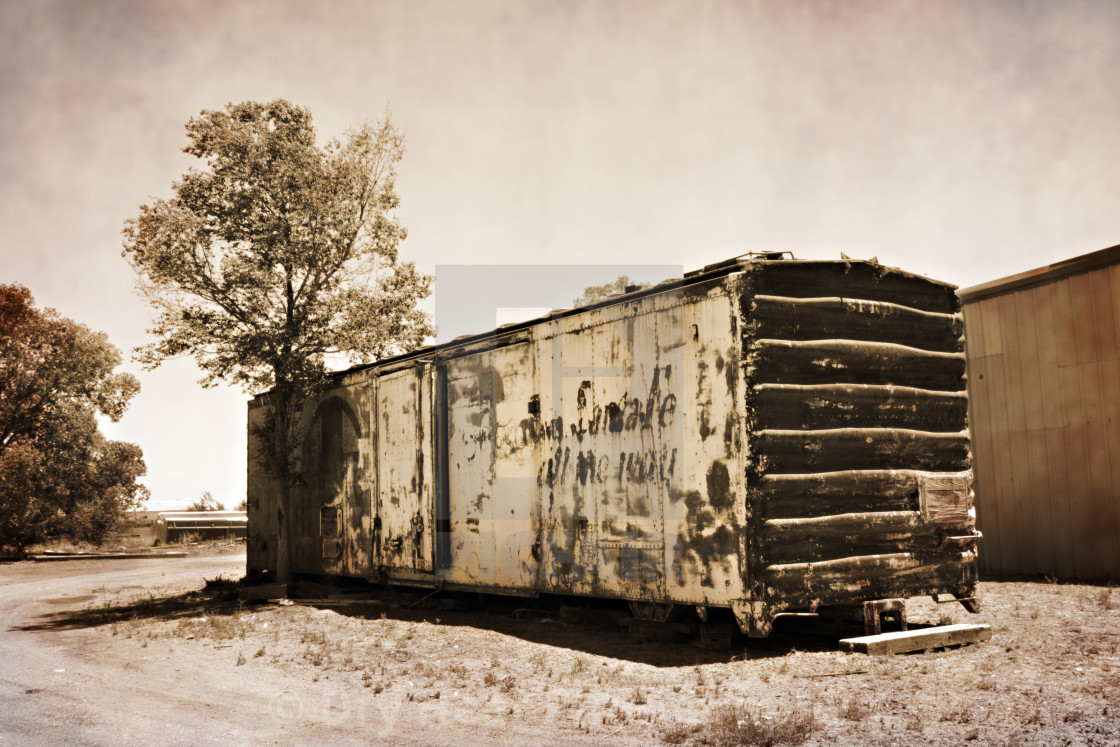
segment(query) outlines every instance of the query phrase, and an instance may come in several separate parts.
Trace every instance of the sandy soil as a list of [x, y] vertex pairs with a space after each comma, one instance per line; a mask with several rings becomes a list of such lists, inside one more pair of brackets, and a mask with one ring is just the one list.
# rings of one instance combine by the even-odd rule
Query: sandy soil
[[991, 642], [960, 649], [891, 657], [838, 653], [836, 637], [806, 635], [794, 620], [765, 641], [735, 640], [731, 649], [703, 649], [696, 643], [641, 640], [618, 629], [619, 614], [609, 609], [524, 610], [527, 600], [430, 598], [374, 589], [379, 602], [249, 605], [238, 600], [235, 585], [214, 578], [240, 578], [245, 557], [226, 554], [162, 560], [19, 563], [0, 565], [0, 744], [200, 743], [442, 743], [931, 744], [1120, 744], [1120, 593], [1101, 587], [1022, 582], [983, 583], [985, 611], [974, 617], [955, 604], [911, 603], [910, 619], [928, 622], [987, 622], [995, 629]]

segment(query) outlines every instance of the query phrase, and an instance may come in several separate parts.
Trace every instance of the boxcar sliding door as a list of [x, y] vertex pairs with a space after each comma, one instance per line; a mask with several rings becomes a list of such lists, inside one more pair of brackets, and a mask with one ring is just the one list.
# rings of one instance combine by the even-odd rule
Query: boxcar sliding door
[[379, 377], [376, 404], [378, 484], [374, 521], [374, 550], [377, 565], [389, 569], [430, 571], [432, 567], [432, 478], [430, 460], [431, 397], [426, 367], [417, 367]]
[[537, 481], [538, 444], [526, 435], [526, 419], [531, 418], [529, 402], [534, 401], [534, 367], [528, 343], [504, 347], [448, 361], [445, 371], [446, 409], [446, 442], [445, 458], [447, 523], [449, 531], [447, 580], [521, 594], [537, 586], [540, 555], [540, 508]]

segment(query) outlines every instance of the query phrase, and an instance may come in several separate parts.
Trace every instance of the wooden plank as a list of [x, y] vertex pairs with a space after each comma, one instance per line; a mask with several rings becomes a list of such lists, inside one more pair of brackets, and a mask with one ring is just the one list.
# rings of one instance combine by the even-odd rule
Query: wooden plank
[[971, 529], [973, 522], [969, 512], [972, 507], [972, 481], [970, 476], [943, 475], [929, 475], [920, 482], [920, 511], [924, 522], [952, 531]]
[[963, 353], [934, 353], [902, 345], [841, 340], [802, 342], [775, 340], [756, 340], [747, 360], [747, 380], [760, 383], [811, 384], [827, 382], [865, 384], [899, 385], [944, 391], [959, 391], [964, 388], [965, 359]]
[[344, 607], [367, 606], [377, 605], [381, 604], [381, 600], [374, 598], [353, 598], [349, 599], [339, 598], [295, 598], [287, 600], [295, 604], [318, 607]]
[[992, 634], [990, 624], [956, 624], [904, 631], [900, 631], [840, 640], [840, 648], [845, 651], [873, 655], [886, 655], [941, 648], [949, 646], [966, 645], [990, 640]]
[[756, 387], [753, 394], [757, 429], [810, 429], [852, 427], [898, 427], [941, 432], [959, 432], [966, 428], [967, 396], [966, 391], [946, 392], [906, 387], [860, 384], [818, 384], [812, 385], [764, 384]]
[[943, 352], [962, 352], [964, 323], [959, 314], [941, 314], [916, 310], [900, 304], [838, 297], [810, 298], [797, 298], [782, 296], [755, 295], [749, 317], [756, 326], [755, 336], [762, 338], [804, 340], [845, 339], [899, 343], [927, 350]]

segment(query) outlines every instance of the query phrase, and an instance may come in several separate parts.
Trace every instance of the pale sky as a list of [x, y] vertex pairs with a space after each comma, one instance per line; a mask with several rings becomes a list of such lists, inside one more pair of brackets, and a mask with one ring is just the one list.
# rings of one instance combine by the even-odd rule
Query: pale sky
[[[691, 269], [752, 250], [788, 250], [803, 258], [837, 258], [841, 252], [968, 286], [1120, 243], [1120, 3], [1109, 1], [770, 0], [766, 2], [449, 1], [210, 2], [2, 0], [0, 18], [0, 280], [29, 286], [37, 302], [106, 333], [126, 353], [142, 342], [151, 316], [120, 253], [121, 225], [153, 196], [168, 196], [172, 182], [190, 165], [183, 126], [193, 114], [234, 101], [285, 98], [312, 110], [322, 140], [390, 108], [409, 145], [400, 169], [401, 219], [410, 231], [401, 253], [431, 273], [439, 265], [667, 265]], [[245, 393], [232, 389], [201, 390], [192, 363], [178, 362], [150, 374], [129, 363], [143, 387], [125, 418], [104, 431], [144, 449], [153, 508], [181, 506], [208, 490], [232, 507], [245, 495]], [[577, 284], [499, 307], [546, 307], [580, 295]], [[598, 284], [614, 279], [616, 267], [587, 270]]]

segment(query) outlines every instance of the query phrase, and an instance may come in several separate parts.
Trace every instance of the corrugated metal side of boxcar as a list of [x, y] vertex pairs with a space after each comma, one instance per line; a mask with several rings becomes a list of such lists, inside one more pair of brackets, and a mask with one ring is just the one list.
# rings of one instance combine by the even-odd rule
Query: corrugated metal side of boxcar
[[726, 604], [742, 595], [743, 466], [736, 310], [720, 280], [653, 294], [567, 316], [534, 327], [520, 341], [450, 358], [444, 365], [447, 395], [447, 476], [450, 546], [445, 565], [436, 570], [450, 584], [472, 588], [588, 595], [636, 600]]
[[948, 592], [967, 599], [975, 594], [976, 564], [962, 320], [959, 301], [950, 286], [864, 262], [787, 262], [755, 262], [741, 277], [745, 374], [748, 384], [748, 521], [750, 604], [740, 609], [740, 621], [753, 635], [766, 635], [775, 613], [884, 598]]

